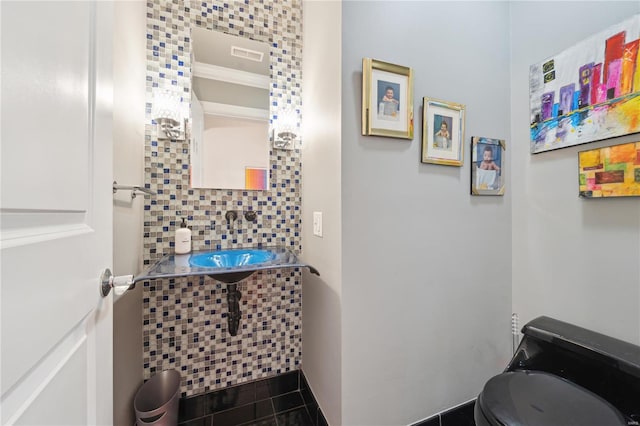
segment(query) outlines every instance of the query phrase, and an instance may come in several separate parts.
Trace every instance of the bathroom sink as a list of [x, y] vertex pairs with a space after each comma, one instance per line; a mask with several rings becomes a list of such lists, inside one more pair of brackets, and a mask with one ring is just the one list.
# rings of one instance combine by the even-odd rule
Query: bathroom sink
[[258, 248], [244, 248], [193, 252], [189, 254], [173, 254], [164, 256], [141, 276], [136, 277], [136, 281], [156, 279], [207, 275], [215, 279], [229, 284], [236, 283], [248, 277], [257, 271], [280, 268], [303, 267], [309, 268], [312, 273], [319, 274], [315, 268], [299, 261], [297, 257], [287, 249], [282, 247], [262, 247]]
[[320, 273], [312, 266], [299, 261], [297, 256], [284, 247], [244, 248], [195, 252], [188, 254], [173, 254], [164, 256], [150, 268], [141, 275], [135, 277], [135, 281], [205, 275], [227, 284], [226, 289], [228, 310], [227, 314], [228, 330], [230, 335], [236, 336], [239, 329], [241, 315], [239, 302], [242, 296], [238, 287], [238, 283], [258, 271], [271, 269], [305, 267], [318, 276]]
[[[213, 278], [228, 283], [234, 283], [250, 276], [257, 270], [251, 267], [256, 266], [264, 265], [276, 258], [276, 253], [269, 250], [261, 249], [232, 249], [193, 254], [189, 256], [189, 266], [199, 268], [222, 268], [227, 272], [219, 274], [208, 274]], [[247, 267], [251, 270], [244, 270], [233, 272], [232, 269], [241, 267]]]
[[225, 250], [194, 254], [189, 257], [189, 262], [190, 266], [210, 268], [225, 268], [238, 267], [248, 265], [259, 265], [272, 260], [277, 256], [274, 252], [262, 249], [242, 249], [240, 250]]

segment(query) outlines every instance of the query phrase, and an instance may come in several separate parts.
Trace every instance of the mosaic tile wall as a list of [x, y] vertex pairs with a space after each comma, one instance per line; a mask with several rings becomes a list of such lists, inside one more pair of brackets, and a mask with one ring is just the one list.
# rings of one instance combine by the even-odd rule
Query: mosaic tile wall
[[[300, 0], [188, 1], [149, 0], [147, 4], [147, 124], [145, 134], [145, 186], [159, 194], [153, 197], [145, 197], [144, 226], [144, 263], [149, 265], [173, 250], [173, 235], [181, 217], [186, 217], [193, 234], [193, 250], [282, 245], [297, 253], [301, 251], [301, 181], [300, 150], [285, 151], [275, 150], [270, 153], [270, 190], [261, 191], [189, 189], [189, 141], [158, 140], [153, 129], [151, 115], [153, 88], [169, 88], [183, 93], [184, 103], [190, 100], [190, 28], [197, 26], [267, 42], [271, 45], [271, 121], [276, 120], [278, 111], [289, 108], [300, 111], [301, 95], [302, 8]], [[240, 285], [242, 318], [238, 335], [234, 337], [227, 332], [226, 286], [207, 277], [185, 278], [145, 282], [143, 298], [143, 366], [145, 379], [164, 369], [177, 369], [182, 375], [182, 395], [187, 396], [296, 369], [301, 365], [301, 271], [287, 269], [255, 274]], [[257, 222], [249, 223], [240, 215], [232, 234], [223, 216], [227, 210], [256, 210]]]

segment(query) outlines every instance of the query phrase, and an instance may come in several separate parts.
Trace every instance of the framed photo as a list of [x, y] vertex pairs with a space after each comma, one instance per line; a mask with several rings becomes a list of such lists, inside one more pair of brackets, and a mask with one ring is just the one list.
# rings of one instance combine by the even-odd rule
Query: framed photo
[[363, 58], [362, 121], [362, 134], [367, 135], [391, 137], [409, 139], [413, 139], [413, 74], [411, 68], [384, 62], [369, 58]]
[[422, 162], [455, 166], [463, 166], [463, 152], [465, 105], [424, 97], [423, 102]]
[[472, 154], [471, 169], [471, 195], [504, 195], [505, 187], [504, 179], [505, 153], [506, 145], [504, 140], [473, 136], [471, 139], [471, 150]]
[[640, 197], [640, 141], [579, 152], [579, 197], [586, 198], [629, 197]]

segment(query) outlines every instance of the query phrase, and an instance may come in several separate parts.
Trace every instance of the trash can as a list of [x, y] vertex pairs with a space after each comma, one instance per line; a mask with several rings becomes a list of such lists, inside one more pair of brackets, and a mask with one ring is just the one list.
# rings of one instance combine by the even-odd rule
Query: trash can
[[136, 395], [134, 401], [134, 407], [136, 415], [137, 426], [144, 426], [148, 425], [161, 426], [177, 426], [180, 390], [180, 374], [174, 370], [166, 370], [154, 376], [141, 386]]

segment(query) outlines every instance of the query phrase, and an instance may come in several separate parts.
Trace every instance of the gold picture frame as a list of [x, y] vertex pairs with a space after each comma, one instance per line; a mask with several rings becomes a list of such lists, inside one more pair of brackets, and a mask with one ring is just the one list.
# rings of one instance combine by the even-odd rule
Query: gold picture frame
[[455, 166], [463, 166], [464, 153], [465, 105], [431, 98], [423, 97], [423, 122], [422, 151], [421, 162], [426, 163]]
[[393, 64], [369, 58], [363, 58], [362, 99], [362, 134], [368, 136], [381, 136], [408, 139], [413, 139], [414, 130], [413, 121], [413, 72], [411, 68]]

